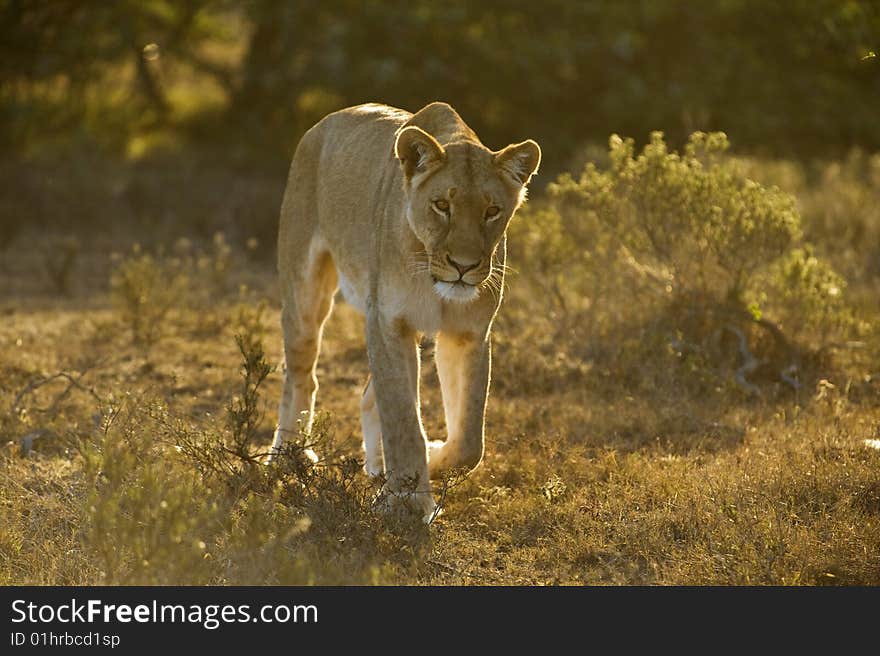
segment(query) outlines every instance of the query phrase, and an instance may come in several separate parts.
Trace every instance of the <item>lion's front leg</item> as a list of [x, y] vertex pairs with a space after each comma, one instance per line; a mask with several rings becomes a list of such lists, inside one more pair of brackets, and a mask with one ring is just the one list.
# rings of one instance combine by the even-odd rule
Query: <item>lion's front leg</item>
[[415, 332], [399, 322], [385, 322], [376, 312], [367, 310], [367, 346], [372, 377], [372, 386], [380, 419], [386, 481], [387, 501], [392, 505], [402, 502], [412, 507], [427, 520], [433, 516], [435, 505], [428, 476], [426, 439], [420, 416], [418, 383], [420, 362]]
[[446, 442], [432, 441], [429, 445], [429, 469], [431, 478], [438, 478], [448, 471], [455, 469], [472, 470], [481, 462], [484, 449], [484, 423], [491, 367], [491, 345], [489, 336], [459, 335], [442, 333], [437, 336], [435, 357], [442, 390], [448, 436]]

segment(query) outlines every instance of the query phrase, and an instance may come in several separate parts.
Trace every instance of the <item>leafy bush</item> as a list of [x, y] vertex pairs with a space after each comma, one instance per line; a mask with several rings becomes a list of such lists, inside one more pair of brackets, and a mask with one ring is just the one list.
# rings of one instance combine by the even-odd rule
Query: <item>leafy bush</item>
[[164, 321], [173, 307], [180, 302], [187, 286], [187, 280], [179, 267], [167, 266], [165, 259], [141, 252], [140, 247], [136, 245], [133, 249], [131, 257], [121, 261], [112, 274], [111, 281], [112, 299], [124, 322], [130, 329], [134, 343], [148, 348], [156, 342], [162, 335]]
[[135, 245], [129, 258], [119, 258], [111, 277], [111, 290], [114, 303], [123, 321], [130, 329], [135, 344], [148, 348], [162, 337], [168, 315], [174, 309], [195, 309], [195, 329], [215, 332], [227, 318], [219, 319], [213, 312], [218, 300], [231, 293], [230, 272], [233, 251], [222, 233], [215, 233], [209, 252], [203, 252], [195, 248], [189, 239], [180, 239], [175, 243], [172, 256], [166, 255], [162, 248], [154, 255], [143, 253], [139, 245]]
[[661, 133], [655, 132], [641, 154], [635, 158], [633, 140], [613, 136], [610, 141], [611, 168], [603, 172], [590, 163], [577, 181], [566, 174], [550, 187], [550, 194], [565, 211], [562, 216], [567, 228], [585, 214], [595, 223], [593, 228], [606, 233], [606, 248], [616, 249], [618, 257], [629, 261], [650, 284], [662, 281], [665, 293], [675, 296], [700, 295], [740, 302], [755, 274], [785, 253], [800, 235], [799, 219], [793, 198], [775, 188], [767, 189], [741, 175], [721, 157], [729, 145], [723, 133], [692, 135], [682, 156], [668, 150]]
[[699, 370], [733, 369], [739, 386], [756, 391], [746, 377], [762, 367], [774, 378], [798, 386], [788, 373], [804, 366], [809, 358], [804, 346], [793, 342], [793, 335], [820, 343], [851, 324], [844, 298], [845, 281], [803, 241], [800, 215], [794, 198], [777, 187], [766, 187], [746, 176], [741, 163], [725, 154], [730, 146], [724, 133], [693, 133], [681, 153], [670, 151], [661, 133], [656, 132], [638, 156], [632, 139], [611, 136], [607, 170], [589, 163], [577, 179], [566, 173], [548, 187], [548, 200], [528, 209], [514, 226], [513, 259], [533, 267], [529, 283], [538, 286], [556, 337], [567, 337], [575, 346], [571, 356], [588, 356], [582, 345], [601, 340], [619, 345], [612, 349], [619, 364], [622, 349], [628, 351], [634, 365], [655, 354], [670, 353], [698, 365]]

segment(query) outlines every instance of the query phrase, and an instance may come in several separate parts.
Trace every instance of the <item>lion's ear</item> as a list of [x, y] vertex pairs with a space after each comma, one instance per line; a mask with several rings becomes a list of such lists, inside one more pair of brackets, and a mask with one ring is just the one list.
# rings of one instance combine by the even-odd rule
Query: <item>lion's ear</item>
[[541, 158], [541, 150], [538, 144], [531, 139], [523, 142], [511, 145], [495, 153], [494, 160], [499, 167], [516, 182], [522, 185], [526, 185], [533, 174], [537, 172]]
[[415, 126], [409, 126], [404, 128], [398, 133], [395, 144], [395, 155], [400, 160], [407, 180], [411, 180], [414, 176], [442, 163], [445, 159], [445, 152], [442, 146], [430, 134]]

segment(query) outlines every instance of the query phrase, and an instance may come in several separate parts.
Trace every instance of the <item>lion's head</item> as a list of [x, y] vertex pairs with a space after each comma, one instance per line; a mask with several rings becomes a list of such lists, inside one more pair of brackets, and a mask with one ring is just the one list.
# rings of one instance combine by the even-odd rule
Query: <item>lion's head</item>
[[395, 144], [395, 153], [403, 169], [407, 201], [407, 221], [425, 249], [415, 262], [407, 263], [412, 272], [429, 273], [433, 278], [435, 291], [446, 300], [467, 303], [477, 298], [482, 288], [492, 283], [494, 254], [513, 215], [525, 198], [526, 185], [539, 166], [541, 154], [538, 144], [531, 140], [511, 145], [499, 151], [492, 151], [476, 141], [462, 140], [441, 145], [431, 134], [412, 124], [399, 131]]

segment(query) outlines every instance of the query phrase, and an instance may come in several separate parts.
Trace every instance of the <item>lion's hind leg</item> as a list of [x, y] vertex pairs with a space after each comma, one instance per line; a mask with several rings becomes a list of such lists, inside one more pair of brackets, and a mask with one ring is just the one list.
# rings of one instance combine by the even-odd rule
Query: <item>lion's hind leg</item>
[[[285, 361], [283, 388], [279, 408], [279, 419], [272, 446], [273, 454], [281, 449], [286, 439], [311, 432], [318, 384], [316, 370], [324, 325], [332, 310], [334, 296], [337, 286], [337, 272], [329, 252], [323, 251], [306, 258], [305, 265], [282, 281], [283, 295], [282, 322]], [[314, 462], [317, 458], [313, 453], [306, 453]]]
[[361, 401], [361, 419], [364, 442], [365, 462], [364, 468], [369, 476], [374, 477], [383, 475], [385, 470], [381, 426], [378, 409], [376, 402], [372, 379], [370, 378], [367, 383]]

